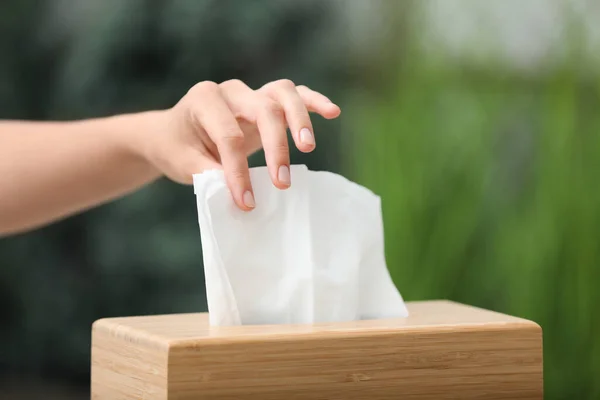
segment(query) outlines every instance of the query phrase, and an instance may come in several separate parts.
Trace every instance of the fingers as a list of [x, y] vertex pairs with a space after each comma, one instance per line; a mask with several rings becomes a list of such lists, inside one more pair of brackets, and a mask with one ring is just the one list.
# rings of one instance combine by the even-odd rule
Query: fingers
[[231, 110], [222, 95], [220, 87], [216, 83], [208, 82], [203, 82], [192, 88], [198, 94], [193, 96], [194, 102], [191, 106], [193, 117], [206, 132], [210, 138], [217, 146], [227, 183], [236, 204], [243, 210], [249, 211], [255, 207], [255, 202], [250, 180], [248, 164], [244, 141], [244, 136]]
[[291, 133], [297, 148], [303, 152], [310, 152], [314, 149], [316, 145], [313, 128], [307, 108], [303, 100], [299, 94], [294, 83], [288, 80], [281, 80], [269, 84], [265, 86], [266, 92], [277, 104], [280, 104]]
[[313, 151], [316, 145], [314, 133], [309, 115], [309, 112], [315, 112], [328, 119], [332, 119], [338, 117], [341, 112], [340, 108], [325, 96], [302, 85], [297, 87], [292, 81], [284, 79], [267, 84], [263, 88], [269, 96], [281, 104], [285, 112], [285, 116], [296, 145], [300, 151], [307, 152]]
[[281, 189], [286, 189], [291, 185], [290, 164], [290, 159], [284, 110], [281, 105], [277, 102], [268, 98], [263, 98], [257, 111], [257, 126], [259, 130], [265, 155], [267, 166], [272, 180], [275, 186]]
[[229, 106], [236, 113], [254, 121], [257, 126], [264, 151], [267, 165], [271, 179], [274, 185], [280, 189], [287, 189], [291, 184], [290, 167], [290, 159], [287, 135], [287, 128], [284, 111], [280, 103], [268, 97], [254, 91], [240, 81], [235, 80], [222, 83], [224, 96], [228, 101]]
[[331, 102], [331, 100], [322, 94], [312, 90], [305, 86], [301, 85], [296, 88], [296, 89], [308, 110], [308, 111], [317, 113], [325, 118], [330, 119], [337, 118], [341, 112], [340, 108], [335, 104]]
[[[239, 80], [231, 80], [218, 85], [212, 82], [201, 82], [190, 90], [189, 103], [189, 110], [192, 123], [198, 125], [198, 132], [206, 132], [201, 135], [201, 140], [208, 140], [211, 153], [218, 153], [217, 160], [221, 162], [229, 189], [237, 206], [241, 209], [248, 211], [256, 207], [251, 184], [247, 157], [250, 152], [255, 151], [259, 138], [262, 143], [271, 179], [277, 188], [286, 189], [291, 185], [289, 148], [286, 129], [289, 127], [296, 146], [301, 152], [309, 152], [315, 149], [316, 143], [309, 112], [315, 112], [329, 119], [337, 117], [341, 110], [325, 96], [304, 86], [297, 86], [289, 80], [281, 80], [267, 84], [258, 91], [254, 91]], [[255, 125], [257, 129], [246, 128], [246, 137], [240, 126], [238, 120]]]

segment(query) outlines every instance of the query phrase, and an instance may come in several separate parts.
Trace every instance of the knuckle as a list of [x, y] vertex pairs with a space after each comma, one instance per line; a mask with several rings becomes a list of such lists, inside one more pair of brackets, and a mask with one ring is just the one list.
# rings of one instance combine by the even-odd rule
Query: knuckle
[[242, 149], [244, 145], [244, 138], [242, 133], [237, 129], [231, 128], [226, 130], [220, 138], [220, 142], [221, 146], [235, 150]]
[[218, 93], [219, 89], [219, 85], [212, 81], [203, 81], [194, 85], [189, 91], [190, 94], [194, 95], [199, 94], [203, 95], [210, 94], [214, 94]]
[[232, 168], [232, 169], [228, 171], [228, 175], [231, 180], [239, 182], [240, 181], [245, 181], [246, 179], [246, 175], [243, 169], [239, 168]]
[[286, 141], [282, 141], [274, 144], [271, 150], [272, 150], [273, 156], [277, 158], [278, 160], [283, 161], [287, 160], [289, 157], [289, 148]]
[[310, 89], [306, 86], [304, 85], [300, 85], [296, 87], [299, 90], [305, 90]]
[[279, 90], [284, 89], [288, 90], [296, 88], [295, 84], [292, 80], [285, 78], [281, 79], [267, 83], [262, 88], [265, 92], [273, 94], [277, 92]]
[[308, 126], [306, 127], [311, 127], [311, 122], [310, 117], [307, 110], [303, 107], [297, 110], [294, 110], [293, 115], [290, 117], [295, 121], [297, 121], [303, 125]]
[[273, 115], [277, 117], [283, 117], [284, 113], [284, 112], [283, 108], [281, 104], [271, 99], [267, 98], [262, 101], [261, 107], [263, 111], [264, 112], [268, 114]]
[[277, 85], [287, 89], [296, 87], [295, 83], [292, 80], [288, 79], [281, 79], [276, 82]]
[[219, 86], [226, 88], [240, 88], [245, 86], [245, 85], [241, 80], [237, 79], [231, 79], [226, 81], [225, 81]]

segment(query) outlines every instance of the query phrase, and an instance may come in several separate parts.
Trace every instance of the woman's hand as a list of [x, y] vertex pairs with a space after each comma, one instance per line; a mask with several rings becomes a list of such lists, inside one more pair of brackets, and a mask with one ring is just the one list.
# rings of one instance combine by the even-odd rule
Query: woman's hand
[[341, 110], [324, 96], [303, 86], [296, 87], [291, 81], [285, 80], [270, 83], [257, 90], [252, 90], [240, 81], [232, 80], [220, 84], [205, 82], [197, 84], [173, 107], [167, 110], [151, 111], [72, 121], [31, 121], [9, 120], [0, 121], [0, 235], [21, 232], [41, 226], [132, 193], [163, 175], [180, 183], [192, 183], [193, 174], [209, 169], [222, 169], [235, 202], [241, 210], [251, 210], [255, 205], [249, 174], [247, 156], [263, 147], [271, 177], [275, 186], [284, 189], [290, 186], [289, 153], [286, 128], [290, 128], [296, 146], [303, 152], [310, 152], [316, 147], [309, 112], [315, 112], [328, 119], [337, 117]]
[[171, 109], [167, 110], [162, 117], [163, 124], [149, 139], [147, 135], [141, 148], [142, 154], [155, 168], [174, 181], [188, 184], [192, 182], [192, 175], [208, 169], [223, 169], [227, 183], [236, 204], [243, 210], [251, 210], [255, 205], [249, 174], [247, 157], [263, 147], [269, 172], [274, 185], [278, 188], [285, 189], [291, 185], [289, 148], [286, 129], [290, 129], [295, 146], [302, 152], [311, 152], [316, 144], [309, 112], [315, 112], [328, 119], [337, 118], [340, 113], [340, 108], [323, 95], [304, 86], [297, 86], [289, 80], [281, 80], [269, 83], [257, 90], [253, 90], [237, 79], [218, 84], [209, 81], [198, 83]]

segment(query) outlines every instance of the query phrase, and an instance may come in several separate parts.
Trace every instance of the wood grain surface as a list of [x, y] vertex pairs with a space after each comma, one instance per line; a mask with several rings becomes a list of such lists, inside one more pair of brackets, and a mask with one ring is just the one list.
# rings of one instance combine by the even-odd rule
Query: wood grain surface
[[408, 318], [311, 325], [270, 325], [217, 328], [209, 326], [207, 313], [183, 314], [102, 319], [93, 324], [92, 338], [92, 400], [167, 399], [373, 399], [543, 399], [542, 348], [542, 331], [538, 325], [530, 321], [447, 301], [407, 302], [410, 314]]

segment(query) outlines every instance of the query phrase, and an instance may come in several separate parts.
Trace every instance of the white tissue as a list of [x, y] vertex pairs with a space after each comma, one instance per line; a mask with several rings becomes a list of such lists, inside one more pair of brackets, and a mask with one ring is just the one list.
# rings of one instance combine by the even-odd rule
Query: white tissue
[[196, 195], [204, 265], [210, 325], [219, 326], [258, 324], [293, 324], [404, 317], [409, 315], [403, 300], [391, 279], [385, 261], [380, 199], [369, 190], [338, 175], [328, 172], [308, 170], [305, 165], [292, 165], [291, 170], [292, 186], [286, 190], [274, 188], [266, 167], [251, 168], [250, 173], [257, 207], [248, 213], [237, 208], [226, 185], [222, 171], [214, 170], [194, 175], [194, 190]]

